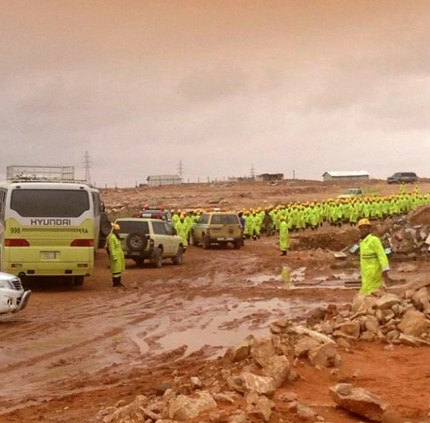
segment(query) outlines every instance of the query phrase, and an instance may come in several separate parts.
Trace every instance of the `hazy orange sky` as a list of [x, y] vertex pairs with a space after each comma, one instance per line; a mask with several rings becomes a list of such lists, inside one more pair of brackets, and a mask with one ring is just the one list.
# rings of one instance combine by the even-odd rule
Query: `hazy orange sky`
[[373, 178], [384, 178], [396, 171], [415, 171], [421, 176], [430, 177], [427, 164], [422, 158], [430, 157], [429, 77], [430, 61], [427, 46], [430, 35], [430, 2], [426, 0], [401, 2], [369, 0], [261, 0], [176, 1], [172, 0], [0, 0], [1, 97], [0, 102], [0, 178], [4, 180], [6, 165], [73, 165], [79, 178], [84, 176], [83, 164], [85, 151], [91, 156], [91, 179], [99, 186], [133, 186], [154, 174], [176, 174], [181, 162], [184, 180], [192, 182], [231, 176], [249, 176], [252, 168], [255, 173], [283, 173], [287, 177], [319, 179], [326, 170], [367, 170]]

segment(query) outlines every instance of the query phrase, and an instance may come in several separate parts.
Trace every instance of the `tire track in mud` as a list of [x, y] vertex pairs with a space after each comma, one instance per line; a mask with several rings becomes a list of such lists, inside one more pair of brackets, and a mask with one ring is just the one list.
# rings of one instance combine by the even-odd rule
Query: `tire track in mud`
[[[61, 304], [42, 315], [37, 315], [34, 311], [16, 326], [13, 321], [1, 322], [5, 330], [1, 332], [2, 346], [0, 357], [0, 372], [3, 382], [0, 392], [0, 400], [10, 401], [35, 390], [41, 393], [50, 383], [71, 377], [79, 370], [89, 374], [101, 369], [115, 361], [121, 361], [120, 356], [112, 347], [113, 340], [123, 332], [124, 327], [137, 324], [153, 316], [153, 312], [143, 311], [152, 302], [149, 297], [140, 292], [126, 292], [114, 297], [105, 295], [95, 303], [93, 299], [88, 299], [84, 302], [77, 299], [63, 311]], [[19, 386], [12, 382], [20, 380]], [[51, 395], [48, 388], [47, 395]]]

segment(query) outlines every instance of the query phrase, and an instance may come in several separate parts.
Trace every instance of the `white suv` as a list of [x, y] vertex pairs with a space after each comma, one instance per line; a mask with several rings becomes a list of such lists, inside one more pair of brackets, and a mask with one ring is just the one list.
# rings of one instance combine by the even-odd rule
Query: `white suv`
[[119, 218], [114, 221], [121, 227], [119, 233], [125, 258], [134, 260], [138, 265], [142, 265], [147, 258], [154, 267], [162, 267], [163, 259], [168, 258], [176, 265], [182, 264], [183, 258], [183, 242], [181, 237], [177, 235], [171, 223], [164, 220], [143, 218], [138, 217], [136, 218]]
[[31, 291], [24, 291], [20, 278], [17, 276], [5, 273], [0, 272], [0, 314], [16, 313], [22, 310], [27, 306], [31, 293]]

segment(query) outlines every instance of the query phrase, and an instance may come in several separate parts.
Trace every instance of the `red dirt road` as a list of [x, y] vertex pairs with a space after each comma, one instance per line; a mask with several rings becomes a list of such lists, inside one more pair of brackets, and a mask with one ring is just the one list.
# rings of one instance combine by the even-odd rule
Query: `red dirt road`
[[[106, 254], [102, 249], [97, 252], [95, 273], [80, 287], [70, 288], [52, 285], [32, 286], [33, 294], [27, 309], [17, 315], [0, 317], [0, 373], [2, 381], [0, 388], [0, 423], [41, 421], [78, 423], [95, 421], [99, 410], [123, 400], [128, 404], [137, 394], [153, 395], [158, 385], [172, 380], [175, 374], [203, 377], [216, 363], [228, 347], [237, 344], [251, 333], [256, 337], [269, 335], [269, 323], [281, 317], [303, 322], [317, 309], [332, 303], [350, 302], [357, 289], [343, 288], [342, 278], [355, 278], [357, 267], [335, 270], [336, 260], [328, 249], [296, 249], [309, 237], [309, 245], [316, 234], [308, 230], [292, 236], [292, 248], [286, 258], [280, 258], [275, 237], [247, 241], [241, 250], [189, 247], [184, 257], [184, 265], [176, 266], [166, 261], [162, 269], [140, 268], [129, 262], [122, 278], [128, 289], [118, 289], [111, 286]], [[340, 381], [349, 381], [378, 395], [390, 404], [386, 422], [427, 422], [430, 403], [428, 384], [430, 379], [429, 348], [411, 348], [397, 345], [392, 351], [384, 349], [385, 344], [356, 342], [349, 351], [342, 351], [342, 362], [338, 372], [317, 370], [304, 361], [298, 363], [297, 372], [301, 377], [283, 390], [296, 392], [300, 401], [310, 406], [328, 422], [341, 423], [354, 423], [364, 420], [336, 408], [328, 393], [329, 387]], [[291, 267], [296, 284], [314, 286], [286, 289], [280, 277], [282, 266], [287, 263]], [[270, 422], [290, 421], [282, 419], [282, 403], [275, 399], [276, 410]], [[419, 261], [417, 273], [426, 274], [429, 267], [427, 261]], [[321, 276], [333, 281], [332, 286], [323, 288], [319, 283]], [[338, 230], [324, 226], [319, 233], [339, 234]], [[400, 277], [393, 262], [393, 277]]]

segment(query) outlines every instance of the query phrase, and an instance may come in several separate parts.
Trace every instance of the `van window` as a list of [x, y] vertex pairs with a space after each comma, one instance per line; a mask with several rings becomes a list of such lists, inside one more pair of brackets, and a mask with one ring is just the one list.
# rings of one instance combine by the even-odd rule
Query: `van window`
[[86, 211], [90, 209], [89, 196], [87, 191], [81, 190], [34, 189], [15, 189], [12, 191], [10, 208], [18, 213], [21, 217], [68, 217], [72, 218], [81, 216]]
[[152, 223], [154, 234], [164, 235], [168, 234], [166, 232], [166, 229], [164, 225], [164, 222], [160, 220], [161, 221], [153, 221]]

